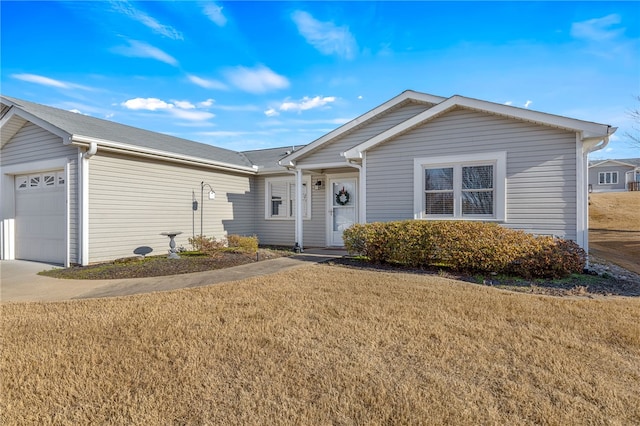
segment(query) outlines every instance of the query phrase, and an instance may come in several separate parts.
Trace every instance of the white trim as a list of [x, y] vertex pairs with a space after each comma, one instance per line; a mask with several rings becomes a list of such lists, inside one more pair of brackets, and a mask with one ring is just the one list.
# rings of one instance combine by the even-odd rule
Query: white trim
[[[445, 220], [464, 220], [487, 221], [495, 221], [506, 222], [506, 193], [507, 181], [506, 177], [507, 163], [506, 164], [507, 154], [506, 151], [494, 152], [447, 156], [414, 158], [414, 219]], [[454, 215], [445, 217], [425, 215], [424, 210], [424, 166], [454, 166], [480, 164], [486, 164], [490, 162], [495, 163], [495, 186], [494, 190], [495, 210], [493, 217], [475, 216], [462, 216], [460, 206], [455, 208]], [[454, 190], [456, 184], [454, 181]]]
[[597, 163], [595, 163], [589, 166], [589, 168], [597, 167], [601, 167], [603, 164], [608, 163], [615, 163], [619, 165], [633, 168], [637, 168], [638, 166], [628, 163], [616, 160], [604, 160]]
[[[303, 251], [303, 206], [302, 199], [303, 191], [302, 193], [303, 181], [303, 170], [297, 169], [295, 176], [296, 205], [295, 224], [295, 241], [298, 245], [300, 251]], [[312, 197], [311, 190], [311, 178], [309, 175], [307, 184], [306, 182], [307, 200], [307, 214], [310, 214], [310, 202]]]
[[[2, 260], [15, 260], [15, 176], [32, 174], [55, 170], [62, 170], [68, 174], [68, 170], [69, 158], [65, 157], [50, 159], [4, 166], [0, 167], [0, 186], [2, 189], [2, 209], [1, 213], [2, 217], [2, 244]], [[70, 186], [67, 179], [67, 183], [64, 190], [66, 207], [65, 230], [65, 246], [64, 265], [69, 267], [70, 261], [70, 231], [69, 196]]]
[[253, 174], [257, 173], [257, 167], [249, 166], [241, 166], [228, 163], [204, 159], [199, 157], [195, 157], [154, 149], [131, 145], [103, 139], [80, 135], [72, 135], [69, 139], [69, 143], [79, 146], [86, 147], [93, 143], [98, 144], [101, 150], [104, 150], [151, 158], [162, 159], [168, 161], [180, 162], [199, 165], [206, 165], [221, 169], [245, 172]]
[[583, 138], [604, 138], [615, 132], [616, 128], [605, 125], [524, 109], [455, 95], [443, 102], [383, 132], [344, 152], [343, 157], [354, 159], [361, 158], [362, 153], [396, 136], [433, 119], [456, 107], [461, 107], [527, 121], [577, 132], [581, 133]]
[[302, 164], [294, 166], [296, 169], [307, 170], [311, 170], [340, 168], [349, 167], [357, 167], [353, 164], [346, 161], [344, 162], [318, 163], [312, 164]]
[[588, 152], [585, 152], [580, 136], [576, 134], [576, 149], [575, 153], [576, 157], [576, 243], [584, 249], [588, 251], [588, 187], [587, 183], [588, 169]]
[[[598, 176], [597, 185], [605, 186], [608, 185], [618, 185], [619, 183], [619, 175], [618, 171], [600, 171], [599, 173], [598, 171]], [[611, 178], [611, 182], [607, 183], [606, 180], [606, 175], [609, 174]], [[605, 177], [604, 182], [601, 182], [601, 176]], [[615, 182], [613, 182], [613, 178], [615, 175]]]
[[296, 164], [295, 160], [300, 157], [318, 148], [328, 141], [337, 137], [370, 120], [374, 118], [383, 112], [390, 109], [407, 100], [412, 100], [425, 103], [438, 104], [447, 98], [408, 90], [407, 90], [375, 108], [336, 129], [296, 151], [280, 160], [279, 164], [283, 166], [292, 166]]
[[[325, 190], [326, 203], [325, 226], [326, 247], [341, 247], [337, 245], [334, 245], [332, 240], [333, 224], [333, 199], [332, 180], [347, 179], [355, 179], [356, 193], [360, 196], [359, 183], [359, 174], [351, 172], [352, 173], [342, 173], [326, 174], [325, 177], [326, 181]], [[356, 205], [356, 222], [359, 217], [359, 201]]]
[[360, 219], [360, 223], [367, 223], [367, 166], [367, 159], [366, 152], [363, 152], [362, 163], [360, 170], [359, 189], [360, 187], [360, 213], [359, 215]]
[[[4, 127], [13, 117], [18, 117], [46, 130], [51, 133], [62, 138], [64, 144], [68, 144], [68, 139], [71, 135], [63, 130], [40, 118], [22, 109], [20, 105], [2, 98], [2, 101], [12, 106], [11, 110], [0, 120], [0, 128]], [[7, 142], [10, 138], [14, 136], [13, 134], [7, 135], [2, 134], [2, 145]], [[5, 135], [7, 139], [5, 142]]]
[[80, 227], [79, 232], [80, 236], [79, 241], [80, 246], [79, 251], [80, 257], [79, 262], [83, 267], [90, 263], [89, 254], [90, 256], [89, 247], [90, 242], [89, 203], [89, 165], [90, 159], [83, 155], [82, 150], [79, 150], [78, 157], [78, 166], [79, 170], [78, 177], [78, 186], [79, 198], [78, 202], [79, 206], [79, 217]]
[[[295, 221], [295, 217], [288, 214], [286, 216], [274, 217], [271, 216], [271, 197], [270, 184], [276, 182], [282, 182], [295, 185], [297, 180], [297, 171], [295, 176], [266, 177], [264, 180], [265, 184], [265, 210], [264, 215], [265, 220], [274, 221]], [[307, 175], [302, 178], [302, 184], [307, 187], [306, 214], [303, 215], [303, 219], [306, 220], [311, 219], [311, 200], [312, 196], [311, 191], [311, 175]], [[286, 207], [288, 213], [290, 213], [288, 205]], [[287, 192], [289, 192], [289, 188], [287, 185]], [[298, 205], [296, 200], [296, 207]], [[296, 190], [296, 196], [297, 194], [297, 188]]]

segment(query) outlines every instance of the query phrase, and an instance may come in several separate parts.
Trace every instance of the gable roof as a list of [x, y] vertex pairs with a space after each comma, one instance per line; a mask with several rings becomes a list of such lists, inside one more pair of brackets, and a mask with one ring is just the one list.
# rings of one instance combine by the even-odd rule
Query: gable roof
[[614, 163], [618, 165], [631, 167], [636, 168], [640, 167], [640, 158], [632, 158], [628, 159], [614, 159], [598, 160], [590, 161], [589, 167], [596, 167], [605, 165], [607, 163]]
[[397, 96], [384, 103], [323, 136], [300, 149], [288, 155], [281, 160], [280, 164], [284, 166], [293, 164], [297, 158], [304, 156], [320, 148], [326, 143], [355, 129], [375, 119], [382, 114], [403, 104], [409, 102], [418, 102], [428, 104], [438, 104], [444, 101], [446, 98], [410, 90], [406, 90]]
[[610, 126], [521, 108], [454, 95], [432, 107], [379, 134], [342, 153], [346, 159], [361, 159], [362, 153], [390, 139], [425, 123], [455, 108], [465, 108], [553, 127], [560, 128], [581, 133], [583, 140], [592, 139], [603, 139], [614, 133], [617, 129]]
[[161, 158], [196, 162], [205, 165], [227, 169], [255, 173], [256, 167], [243, 153], [147, 130], [39, 104], [2, 95], [0, 99], [4, 105], [2, 109], [3, 115], [0, 120], [3, 131], [1, 137], [3, 146], [28, 120], [63, 138], [63, 143], [86, 146], [93, 142], [98, 144], [99, 149], [116, 150], [136, 154], [152, 155]]

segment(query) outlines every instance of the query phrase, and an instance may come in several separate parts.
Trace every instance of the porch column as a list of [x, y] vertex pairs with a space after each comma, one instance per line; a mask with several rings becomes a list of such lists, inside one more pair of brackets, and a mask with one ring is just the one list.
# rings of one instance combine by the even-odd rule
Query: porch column
[[300, 248], [301, 253], [303, 250], [303, 169], [296, 169], [296, 197], [295, 201], [296, 203], [295, 226], [295, 238], [296, 242]]

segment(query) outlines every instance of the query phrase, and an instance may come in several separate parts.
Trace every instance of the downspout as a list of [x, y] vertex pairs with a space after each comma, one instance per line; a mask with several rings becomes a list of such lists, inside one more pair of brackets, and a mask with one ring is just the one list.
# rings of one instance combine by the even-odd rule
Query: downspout
[[[588, 182], [588, 155], [593, 152], [603, 149], [608, 145], [610, 138], [608, 137], [618, 129], [608, 126], [607, 135], [598, 137], [587, 138], [581, 139], [582, 145], [581, 150], [577, 151], [580, 170], [581, 179], [577, 179], [577, 202], [578, 212], [583, 213], [577, 216], [577, 241], [588, 255], [589, 251], [589, 205]], [[589, 268], [589, 261], [587, 256], [587, 262], [586, 267]]]
[[79, 202], [80, 206], [80, 247], [81, 245], [80, 254], [80, 263], [83, 267], [89, 264], [89, 160], [97, 153], [98, 145], [95, 141], [89, 144], [89, 149], [81, 154], [80, 187], [80, 198]]

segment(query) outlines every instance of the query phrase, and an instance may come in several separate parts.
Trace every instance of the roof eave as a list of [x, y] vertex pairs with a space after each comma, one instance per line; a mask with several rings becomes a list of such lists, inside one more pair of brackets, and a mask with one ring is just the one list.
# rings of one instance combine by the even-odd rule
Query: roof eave
[[252, 174], [257, 174], [257, 166], [249, 167], [211, 160], [164, 151], [125, 144], [119, 142], [80, 135], [70, 135], [67, 142], [78, 146], [87, 147], [92, 143], [98, 144], [98, 149], [135, 155], [185, 163], [196, 165], [212, 167], [219, 169]]
[[359, 116], [309, 144], [283, 158], [279, 164], [284, 167], [288, 166], [294, 166], [296, 159], [316, 149], [325, 143], [343, 134], [387, 110], [407, 100], [412, 100], [429, 103], [438, 104], [446, 100], [447, 98], [409, 90], [405, 90], [400, 94], [364, 114]]
[[395, 126], [390, 129], [363, 142], [342, 153], [346, 159], [361, 159], [362, 153], [396, 136], [435, 118], [456, 107], [467, 108], [488, 113], [531, 122], [542, 125], [559, 128], [574, 132], [581, 133], [581, 140], [596, 139], [600, 141], [606, 139], [618, 129], [607, 125], [549, 114], [543, 112], [527, 110], [520, 108], [454, 95], [443, 102]]

